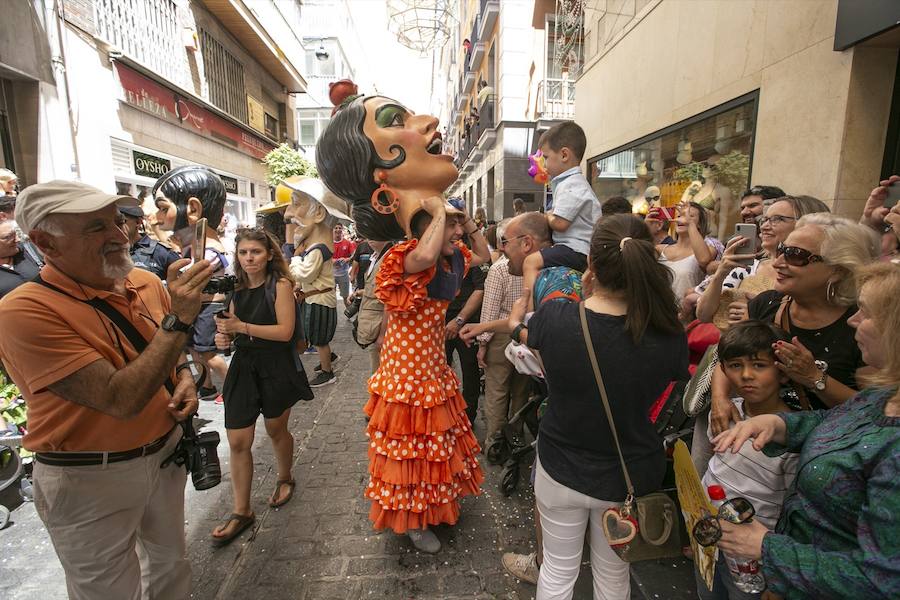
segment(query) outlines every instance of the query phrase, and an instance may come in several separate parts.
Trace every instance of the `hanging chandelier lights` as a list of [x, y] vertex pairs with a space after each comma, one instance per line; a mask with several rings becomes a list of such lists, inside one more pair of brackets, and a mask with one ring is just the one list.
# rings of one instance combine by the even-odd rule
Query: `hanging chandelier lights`
[[436, 48], [440, 48], [450, 39], [456, 19], [453, 13], [451, 0], [386, 0], [389, 23], [389, 29], [403, 46], [418, 51], [423, 55]]

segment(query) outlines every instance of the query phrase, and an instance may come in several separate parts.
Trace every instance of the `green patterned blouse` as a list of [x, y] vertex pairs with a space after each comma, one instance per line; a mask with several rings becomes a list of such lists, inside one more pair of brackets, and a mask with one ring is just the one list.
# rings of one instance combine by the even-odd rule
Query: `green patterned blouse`
[[764, 453], [773, 456], [788, 450], [801, 452], [795, 491], [786, 498], [776, 532], [765, 535], [762, 547], [762, 567], [769, 589], [789, 600], [802, 598], [871, 600], [882, 598], [900, 598], [900, 417], [885, 417], [885, 404], [897, 390], [868, 389], [832, 410], [785, 413], [778, 415], [786, 421], [788, 437], [785, 447], [768, 444]]

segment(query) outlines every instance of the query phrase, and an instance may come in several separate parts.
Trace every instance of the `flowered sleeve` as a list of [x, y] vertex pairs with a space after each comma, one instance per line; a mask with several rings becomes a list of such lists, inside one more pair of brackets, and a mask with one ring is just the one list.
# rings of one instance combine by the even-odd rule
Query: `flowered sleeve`
[[468, 273], [470, 266], [472, 257], [472, 253], [470, 249], [461, 241], [456, 242], [456, 247], [459, 248], [462, 254], [464, 262], [464, 269], [463, 278], [465, 278]]
[[810, 544], [802, 544], [785, 535], [770, 533], [763, 538], [762, 553], [763, 570], [769, 590], [788, 598], [856, 598], [877, 599], [900, 598], [900, 486], [898, 475], [900, 471], [900, 444], [895, 443], [886, 445], [868, 478], [866, 486], [866, 499], [856, 520], [857, 548], [843, 551], [828, 551]]
[[376, 275], [375, 290], [376, 297], [385, 305], [385, 309], [390, 312], [415, 312], [423, 305], [427, 298], [427, 286], [435, 274], [436, 265], [417, 273], [406, 273], [404, 265], [406, 255], [417, 247], [418, 240], [414, 239], [393, 246], [383, 260]]

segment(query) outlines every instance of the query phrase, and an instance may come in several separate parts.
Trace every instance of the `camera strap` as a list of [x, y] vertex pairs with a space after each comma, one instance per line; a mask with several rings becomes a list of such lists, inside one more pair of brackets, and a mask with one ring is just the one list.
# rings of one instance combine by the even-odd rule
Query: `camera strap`
[[[138, 353], [142, 353], [148, 346], [148, 342], [136, 328], [125, 316], [104, 300], [99, 298], [93, 298], [86, 300], [78, 298], [44, 280], [39, 275], [31, 281], [90, 306], [105, 315], [125, 336]], [[170, 395], [174, 395], [175, 386], [170, 376], [164, 384]]]

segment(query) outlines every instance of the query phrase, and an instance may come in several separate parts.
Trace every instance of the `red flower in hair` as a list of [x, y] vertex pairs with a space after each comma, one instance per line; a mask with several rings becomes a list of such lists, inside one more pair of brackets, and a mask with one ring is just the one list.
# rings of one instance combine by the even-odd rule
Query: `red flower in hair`
[[329, 84], [329, 98], [335, 108], [332, 112], [332, 116], [346, 101], [358, 95], [358, 86], [349, 79], [342, 79]]

